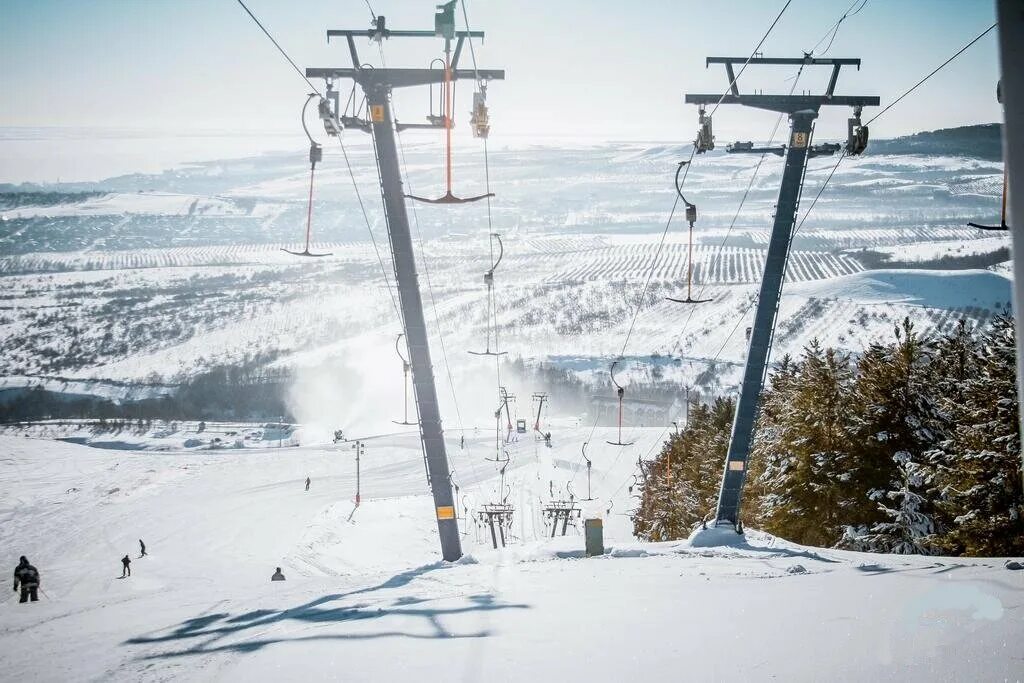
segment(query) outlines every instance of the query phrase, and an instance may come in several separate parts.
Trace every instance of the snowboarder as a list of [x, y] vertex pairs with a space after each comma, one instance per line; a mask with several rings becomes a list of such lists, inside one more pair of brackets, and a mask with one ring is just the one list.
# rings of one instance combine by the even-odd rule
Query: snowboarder
[[282, 572], [280, 567], [276, 567], [276, 571], [272, 576], [271, 581], [285, 581], [286, 579]]
[[305, 481], [305, 490], [309, 492], [311, 481], [308, 475]]
[[147, 555], [146, 551], [146, 547], [142, 539], [139, 539], [139, 541], [141, 553], [140, 557], [143, 557]]
[[40, 581], [38, 572], [35, 567], [31, 565], [25, 556], [21, 556], [18, 565], [14, 571], [14, 591], [18, 592], [20, 583], [20, 603], [25, 603], [30, 600], [33, 602], [38, 601], [38, 597], [37, 593]]
[[131, 576], [130, 564], [131, 562], [130, 557], [126, 554], [121, 560], [123, 567], [122, 579], [126, 576]]

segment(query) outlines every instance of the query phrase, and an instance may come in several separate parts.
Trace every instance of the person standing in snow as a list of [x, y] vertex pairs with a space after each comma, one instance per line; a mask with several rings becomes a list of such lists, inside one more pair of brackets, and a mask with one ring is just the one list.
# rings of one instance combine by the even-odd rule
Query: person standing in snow
[[139, 539], [140, 549], [141, 553], [140, 557], [142, 557], [146, 556], [146, 547], [142, 539]]
[[271, 581], [285, 581], [286, 579], [282, 572], [281, 567], [276, 567], [276, 571], [272, 576]]
[[31, 565], [25, 556], [21, 556], [18, 565], [14, 571], [14, 591], [18, 592], [20, 583], [20, 603], [25, 603], [30, 600], [33, 602], [38, 601], [39, 574], [35, 567]]
[[126, 554], [121, 560], [123, 567], [122, 579], [126, 576], [131, 576], [130, 564], [131, 562], [130, 557]]
[[308, 475], [305, 481], [305, 490], [309, 492], [311, 481]]

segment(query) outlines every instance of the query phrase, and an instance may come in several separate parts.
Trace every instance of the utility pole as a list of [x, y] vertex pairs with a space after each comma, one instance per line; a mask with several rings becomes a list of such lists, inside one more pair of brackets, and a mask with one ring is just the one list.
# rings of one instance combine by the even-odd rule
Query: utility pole
[[[421, 441], [428, 470], [443, 558], [448, 561], [460, 559], [462, 552], [425, 321], [396, 145], [394, 116], [391, 104], [392, 89], [457, 81], [461, 78], [487, 80], [505, 78], [501, 70], [459, 70], [458, 65], [465, 39], [483, 38], [483, 31], [454, 31], [454, 24], [438, 22], [436, 31], [388, 30], [383, 16], [378, 16], [372, 28], [356, 30], [327, 30], [327, 38], [340, 37], [346, 40], [352, 68], [306, 68], [307, 78], [323, 78], [331, 94], [336, 79], [351, 79], [362, 88], [367, 100], [369, 121], [346, 116], [339, 119], [345, 125], [372, 133], [381, 181], [390, 244], [413, 377], [414, 392], [419, 411]], [[364, 67], [358, 55], [355, 41], [357, 37], [380, 41], [397, 38], [445, 38], [446, 53], [453, 39], [456, 46], [450, 63], [446, 69]], [[407, 125], [402, 127], [451, 127], [447, 117], [436, 123]]]
[[365, 451], [365, 446], [362, 441], [356, 440], [350, 447], [355, 450], [356, 473], [356, 489], [355, 502], [357, 506], [361, 503], [360, 467], [361, 456]]
[[[708, 57], [705, 64], [724, 64], [729, 82], [729, 92], [725, 94], [686, 94], [685, 103], [700, 105], [702, 114], [704, 105], [738, 104], [788, 114], [791, 126], [788, 149], [752, 329], [750, 335], [746, 362], [719, 493], [715, 526], [731, 526], [742, 533], [739, 511], [760, 396], [763, 387], [786, 267], [814, 124], [822, 105], [852, 106], [855, 117], [849, 120], [848, 153], [859, 154], [866, 143], [867, 129], [860, 124], [861, 107], [880, 105], [878, 96], [845, 96], [833, 95], [841, 66], [860, 66], [860, 59], [814, 58], [806, 55], [802, 58], [726, 57]], [[759, 65], [832, 66], [832, 74], [825, 93], [821, 95], [740, 94], [733, 68], [736, 64]], [[710, 116], [706, 127], [710, 134]]]

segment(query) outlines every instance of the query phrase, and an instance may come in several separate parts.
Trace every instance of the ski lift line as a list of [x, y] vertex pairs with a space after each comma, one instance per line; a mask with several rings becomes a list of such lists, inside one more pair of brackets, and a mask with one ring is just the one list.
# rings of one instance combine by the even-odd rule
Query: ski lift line
[[936, 68], [926, 76], [884, 108], [863, 125], [868, 126], [937, 73], [947, 65], [953, 61], [996, 27], [999, 22], [995, 22]]
[[238, 3], [274, 45], [281, 54], [289, 63], [292, 67], [313, 91], [322, 96], [319, 90], [309, 79], [261, 22], [246, 5], [242, 0], [237, 0]]
[[[867, 4], [868, 0], [855, 0], [842, 16], [829, 28], [818, 42], [806, 53], [811, 54], [816, 54], [821, 57], [828, 53], [838, 33], [841, 24], [847, 19], [861, 12]], [[831, 35], [829, 42], [824, 51], [820, 53], [816, 52], [817, 48]], [[860, 4], [854, 12], [852, 9]]]
[[468, 39], [473, 66], [474, 76], [479, 87], [481, 80], [479, 75], [472, 36], [472, 33], [469, 22], [466, 7], [465, 0], [460, 0], [460, 4], [464, 20], [466, 26], [466, 30], [469, 35]]
[[367, 7], [371, 14], [372, 21], [376, 24], [377, 19], [377, 15], [374, 10], [369, 1], [370, 0], [364, 0]]
[[709, 116], [713, 116], [728, 94], [732, 89], [751, 61], [760, 50], [766, 40], [790, 5], [793, 0], [787, 0], [785, 4], [779, 12], [775, 19], [764, 34], [741, 68], [731, 80], [727, 88], [713, 108]]

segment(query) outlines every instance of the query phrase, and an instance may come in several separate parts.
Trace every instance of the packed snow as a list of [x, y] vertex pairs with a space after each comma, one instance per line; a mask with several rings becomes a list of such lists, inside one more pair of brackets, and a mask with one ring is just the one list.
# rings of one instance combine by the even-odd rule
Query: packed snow
[[[9, 680], [435, 680], [730, 680], [1019, 680], [1023, 661], [1018, 647], [1024, 628], [1015, 614], [1024, 606], [1024, 572], [1007, 571], [1000, 560], [870, 555], [801, 547], [751, 530], [742, 538], [730, 530], [710, 548], [697, 542], [641, 543], [632, 539], [626, 514], [632, 501], [626, 485], [636, 457], [660, 444], [662, 430], [631, 429], [637, 445], [624, 449], [602, 443], [614, 433], [601, 427], [591, 434], [595, 502], [585, 512], [605, 520], [605, 555], [585, 558], [579, 523], [566, 536], [552, 539], [540, 508], [552, 489], [556, 496], [586, 491], [577, 448], [590, 426], [556, 425], [550, 450], [528, 435], [510, 447], [517, 513], [510, 546], [497, 552], [473, 520], [478, 504], [497, 495], [497, 472], [483, 457], [493, 446], [493, 433], [469, 430], [463, 452], [455, 432], [448, 432], [448, 447], [468, 509], [460, 512], [465, 557], [455, 564], [441, 562], [416, 432], [367, 437], [361, 465], [362, 505], [355, 506], [355, 465], [350, 444], [273, 447], [272, 441], [246, 450], [121, 450], [11, 435], [0, 436], [0, 542], [10, 563], [24, 553], [42, 573], [40, 603], [20, 605], [12, 592], [0, 608], [0, 662]], [[172, 442], [185, 434], [169, 429], [140, 437], [137, 448]], [[132, 576], [120, 579], [123, 554], [132, 556]], [[288, 580], [269, 582], [278, 565]], [[148, 556], [139, 558], [139, 538], [145, 540]]]

